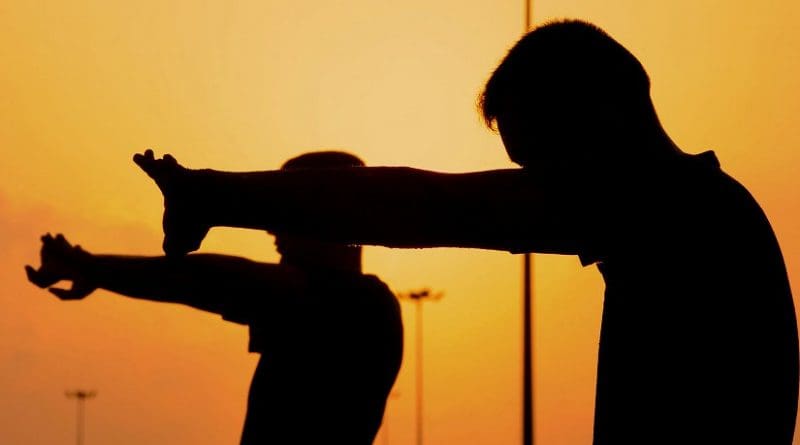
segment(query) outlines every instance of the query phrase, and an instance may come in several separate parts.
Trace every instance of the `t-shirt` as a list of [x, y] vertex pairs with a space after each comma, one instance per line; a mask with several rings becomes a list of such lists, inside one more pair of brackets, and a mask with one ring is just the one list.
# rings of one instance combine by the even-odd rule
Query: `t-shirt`
[[327, 270], [308, 270], [307, 287], [300, 295], [288, 296], [271, 295], [249, 300], [238, 299], [222, 314], [225, 319], [250, 325], [250, 350], [261, 354], [250, 388], [245, 422], [241, 439], [241, 444], [371, 444], [381, 424], [387, 398], [397, 375], [402, 359], [403, 337], [401, 317], [398, 302], [388, 287], [375, 276]]
[[599, 352], [594, 445], [621, 444], [720, 444], [724, 443], [791, 444], [798, 401], [798, 344], [794, 305], [781, 252], [766, 216], [745, 188], [720, 170], [715, 154], [707, 152], [644, 175], [635, 189], [614, 194], [620, 198], [601, 201], [612, 203], [592, 227], [594, 243], [581, 258], [584, 263], [597, 263], [606, 283]]

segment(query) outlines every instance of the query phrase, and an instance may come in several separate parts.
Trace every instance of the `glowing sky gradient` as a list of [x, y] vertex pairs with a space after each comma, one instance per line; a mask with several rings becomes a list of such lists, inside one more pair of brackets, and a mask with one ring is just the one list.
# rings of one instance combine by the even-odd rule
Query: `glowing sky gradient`
[[[483, 128], [473, 105], [483, 82], [521, 32], [523, 2], [411, 0], [400, 2], [358, 0], [305, 2], [245, 1], [32, 2], [10, 0], [0, 4], [0, 244], [5, 248], [0, 267], [0, 444], [67, 444], [74, 440], [75, 407], [63, 391], [80, 387], [100, 391], [87, 405], [87, 444], [238, 444], [249, 379], [258, 357], [246, 353], [247, 329], [189, 308], [130, 300], [100, 292], [81, 302], [62, 303], [25, 282], [23, 264], [37, 264], [38, 235], [59, 231], [92, 252], [160, 254], [161, 194], [131, 163], [129, 156], [148, 147], [172, 153], [188, 166], [238, 170], [272, 169], [302, 151], [323, 148], [351, 149], [372, 165], [408, 165], [446, 172], [510, 167], [497, 136]], [[534, 23], [560, 17], [585, 18], [601, 26], [638, 56], [651, 76], [655, 103], [666, 129], [686, 152], [715, 150], [725, 170], [745, 184], [765, 208], [781, 243], [795, 294], [800, 293], [800, 148], [800, 3], [791, 0], [756, 2], [702, 1], [536, 0]], [[426, 439], [427, 444], [515, 444], [520, 442], [521, 258], [504, 253], [446, 249], [415, 251], [366, 248], [365, 270], [380, 275], [396, 292], [428, 287], [446, 292], [444, 299], [425, 307]], [[599, 274], [572, 257], [536, 256], [535, 312], [537, 445], [590, 444], [595, 372], [602, 288]], [[413, 442], [413, 340], [408, 336], [405, 362], [387, 411], [388, 432], [382, 431], [375, 443], [407, 444]], [[271, 239], [263, 233], [214, 228], [203, 249], [277, 261]], [[407, 333], [414, 333], [414, 312], [403, 303]]]

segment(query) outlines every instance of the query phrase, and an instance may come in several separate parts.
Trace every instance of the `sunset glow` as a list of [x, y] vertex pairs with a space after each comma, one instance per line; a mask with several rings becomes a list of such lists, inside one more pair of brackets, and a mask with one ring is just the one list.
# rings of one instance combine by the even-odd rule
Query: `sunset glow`
[[[10, 0], [0, 10], [0, 216], [0, 303], [0, 444], [71, 444], [75, 433], [75, 404], [63, 392], [81, 387], [99, 391], [87, 404], [86, 444], [238, 444], [249, 382], [258, 357], [247, 353], [247, 328], [187, 307], [135, 301], [100, 291], [79, 302], [62, 302], [26, 282], [23, 265], [38, 264], [39, 235], [60, 232], [93, 253], [160, 254], [162, 201], [158, 189], [131, 163], [131, 155], [147, 148], [172, 153], [186, 166], [239, 171], [277, 169], [288, 157], [324, 147], [352, 151], [371, 165], [402, 165], [452, 172], [511, 167], [498, 136], [483, 127], [474, 103], [483, 83], [523, 29], [523, 3], [439, 0], [310, 2], [244, 1], [37, 2]], [[601, 26], [639, 58], [651, 76], [654, 101], [665, 128], [684, 152], [716, 151], [723, 169], [747, 186], [765, 210], [780, 241], [795, 296], [800, 292], [800, 131], [800, 2], [785, 0], [766, 2], [591, 0], [536, 0], [533, 23], [564, 17], [584, 18]], [[425, 305], [425, 441], [429, 444], [517, 444], [521, 437], [521, 255], [473, 250], [437, 249], [408, 251], [367, 247], [364, 265], [398, 292], [428, 287], [445, 293], [443, 300]], [[597, 347], [603, 287], [595, 267], [582, 268], [576, 257], [535, 256], [535, 393], [537, 445], [591, 444]], [[414, 441], [414, 310], [403, 302], [408, 349], [376, 443], [408, 444]], [[202, 249], [277, 262], [272, 238], [262, 232], [214, 228]]]

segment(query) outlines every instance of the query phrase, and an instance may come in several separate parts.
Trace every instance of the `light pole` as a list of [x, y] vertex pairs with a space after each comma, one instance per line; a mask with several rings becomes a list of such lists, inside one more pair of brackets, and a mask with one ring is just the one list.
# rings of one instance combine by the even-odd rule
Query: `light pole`
[[84, 404], [87, 398], [88, 399], [96, 396], [96, 391], [77, 390], [73, 391], [68, 391], [65, 393], [68, 398], [75, 398], [77, 401], [77, 445], [83, 445], [84, 427]]
[[533, 445], [534, 441], [533, 432], [533, 365], [532, 358], [533, 354], [532, 341], [532, 288], [532, 255], [529, 253], [524, 254], [523, 269], [523, 386], [523, 445]]
[[[533, 268], [532, 253], [525, 253], [523, 264], [523, 445], [534, 445], [534, 418], [533, 395], [533, 367], [532, 322], [533, 297], [532, 284]], [[524, 34], [531, 30], [533, 0], [524, 0]]]
[[428, 289], [423, 289], [418, 291], [411, 291], [407, 293], [398, 295], [399, 298], [413, 301], [416, 307], [415, 319], [416, 329], [416, 375], [415, 379], [416, 395], [416, 429], [417, 445], [422, 445], [423, 441], [423, 334], [422, 303], [425, 301], [435, 301], [441, 299], [444, 293], [440, 292], [435, 294]]

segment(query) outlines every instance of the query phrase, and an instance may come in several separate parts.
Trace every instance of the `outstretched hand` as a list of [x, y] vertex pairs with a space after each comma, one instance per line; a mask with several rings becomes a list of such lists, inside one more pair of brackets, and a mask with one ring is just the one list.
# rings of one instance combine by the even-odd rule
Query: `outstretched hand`
[[180, 166], [175, 158], [169, 154], [164, 155], [162, 159], [155, 159], [154, 153], [151, 149], [147, 149], [144, 153], [138, 153], [133, 156], [133, 161], [155, 181], [160, 188], [169, 188], [170, 182], [181, 172], [178, 170], [186, 170]]
[[175, 158], [168, 154], [160, 159], [156, 159], [152, 150], [147, 149], [144, 153], [134, 155], [133, 160], [144, 172], [154, 180], [164, 196], [164, 211], [162, 225], [164, 233], [163, 250], [167, 256], [180, 256], [198, 249], [210, 228], [208, 224], [203, 223], [200, 217], [202, 201], [194, 188], [192, 171], [185, 168], [179, 164]]
[[[49, 233], [41, 237], [42, 245], [40, 253], [41, 264], [38, 270], [29, 265], [24, 266], [30, 282], [41, 288], [45, 288], [62, 300], [70, 300], [83, 299], [94, 291], [97, 287], [90, 282], [86, 268], [90, 254], [82, 249], [78, 245], [73, 246], [60, 234], [53, 238]], [[51, 287], [62, 280], [73, 281], [70, 289]]]

